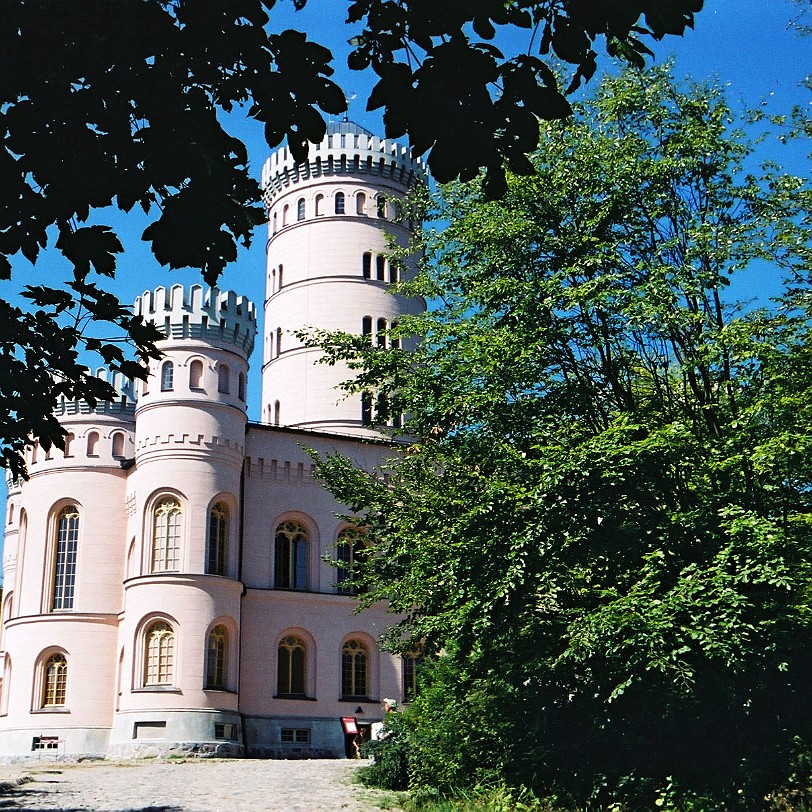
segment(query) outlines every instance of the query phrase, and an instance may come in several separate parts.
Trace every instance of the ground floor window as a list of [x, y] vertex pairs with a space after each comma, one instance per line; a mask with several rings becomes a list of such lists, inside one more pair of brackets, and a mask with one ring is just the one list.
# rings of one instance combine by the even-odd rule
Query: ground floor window
[[310, 743], [310, 729], [282, 728], [281, 731], [281, 742], [286, 743], [294, 743], [305, 744]]

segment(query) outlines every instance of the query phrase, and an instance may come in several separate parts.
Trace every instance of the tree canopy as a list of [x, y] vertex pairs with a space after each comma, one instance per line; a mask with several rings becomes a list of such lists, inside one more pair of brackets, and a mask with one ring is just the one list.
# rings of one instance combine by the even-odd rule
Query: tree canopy
[[[112, 389], [91, 377], [78, 359], [83, 347], [99, 352], [106, 364], [130, 376], [143, 377], [145, 359], [155, 356], [155, 334], [134, 317], [98, 279], [113, 276], [121, 244], [116, 233], [93, 213], [111, 205], [127, 213], [138, 205], [153, 219], [143, 234], [162, 266], [199, 268], [210, 285], [263, 218], [258, 183], [248, 175], [245, 146], [226, 132], [217, 114], [245, 105], [248, 115], [263, 123], [270, 148], [286, 139], [295, 158], [305, 160], [309, 142], [319, 142], [325, 133], [324, 115], [345, 111], [345, 96], [332, 79], [331, 52], [297, 30], [273, 31], [274, 0], [120, 0], [116, 1], [4, 0], [0, 10], [0, 280], [10, 277], [12, 256], [22, 255], [33, 263], [51, 242], [72, 267], [72, 278], [64, 289], [41, 284], [27, 289], [34, 313], [0, 300], [0, 444], [0, 464], [22, 473], [20, 451], [32, 436], [59, 446], [62, 432], [50, 412], [58, 397], [111, 398]], [[441, 2], [430, 0], [357, 0], [347, 5], [348, 21], [359, 30], [349, 62], [354, 69], [372, 69], [379, 78], [368, 105], [383, 108], [387, 136], [408, 136], [416, 155], [428, 152], [428, 165], [440, 180], [473, 176], [485, 166], [491, 195], [504, 191], [504, 164], [516, 171], [531, 171], [525, 155], [537, 144], [536, 118], [558, 118], [569, 114], [569, 105], [542, 57], [554, 55], [575, 67], [575, 85], [595, 72], [596, 40], [604, 37], [608, 51], [639, 63], [648, 51], [644, 39], [682, 33], [702, 7], [702, 0], [654, 0], [601, 4], [583, 0], [488, 0]], [[528, 54], [504, 58], [492, 40], [502, 27], [527, 29]], [[135, 362], [118, 342], [97, 339], [90, 326], [117, 327], [135, 350]]]
[[[320, 460], [317, 472], [367, 529], [372, 551], [354, 572], [366, 602], [385, 600], [404, 617], [386, 641], [397, 652], [419, 647], [430, 660], [421, 694], [403, 720], [410, 737], [411, 784], [450, 788], [502, 777], [579, 805], [628, 803], [630, 808], [671, 808], [700, 796], [695, 809], [759, 808], [767, 794], [790, 784], [812, 754], [809, 634], [812, 538], [812, 364], [809, 181], [757, 163], [751, 144], [718, 88], [679, 86], [660, 68], [606, 79], [569, 120], [544, 123], [533, 176], [508, 176], [508, 192], [501, 201], [486, 201], [479, 182], [447, 186], [432, 213], [449, 225], [424, 235], [425, 264], [419, 279], [401, 289], [433, 298], [439, 306], [421, 317], [402, 320], [396, 331], [423, 339], [415, 354], [368, 345], [363, 337], [319, 334], [328, 362], [349, 358], [359, 376], [346, 387], [379, 394], [380, 422], [406, 412], [405, 448], [383, 472], [363, 472], [338, 455]], [[772, 304], [745, 306], [732, 294], [743, 271], [764, 272], [767, 267], [784, 275], [780, 298]]]

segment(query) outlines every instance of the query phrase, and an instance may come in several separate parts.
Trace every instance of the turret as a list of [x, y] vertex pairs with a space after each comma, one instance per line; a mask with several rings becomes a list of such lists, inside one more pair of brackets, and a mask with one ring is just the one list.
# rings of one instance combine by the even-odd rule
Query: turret
[[412, 225], [402, 214], [402, 202], [411, 187], [423, 181], [423, 168], [402, 145], [378, 138], [350, 121], [329, 125], [325, 139], [312, 147], [308, 163], [296, 164], [286, 147], [276, 151], [265, 164], [262, 179], [269, 221], [267, 260], [262, 395], [262, 422], [358, 435], [372, 434], [370, 403], [359, 395], [345, 396], [338, 385], [353, 376], [346, 366], [319, 364], [320, 350], [303, 346], [294, 333], [308, 327], [368, 335], [370, 340], [384, 345], [386, 332], [404, 313], [419, 313], [425, 307], [423, 300], [390, 294], [391, 283], [414, 272], [413, 260], [401, 266], [388, 260], [390, 238], [399, 246], [408, 246]]

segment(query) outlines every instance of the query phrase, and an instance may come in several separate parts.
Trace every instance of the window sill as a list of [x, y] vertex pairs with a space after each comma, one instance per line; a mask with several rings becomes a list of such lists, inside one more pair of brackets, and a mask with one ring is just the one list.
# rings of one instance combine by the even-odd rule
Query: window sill
[[237, 696], [239, 692], [224, 688], [204, 687], [204, 691], [208, 693], [224, 694]]
[[70, 710], [64, 706], [51, 706], [53, 707], [48, 707], [33, 709], [30, 712], [33, 714], [44, 714], [49, 713], [66, 714], [70, 714]]
[[305, 695], [293, 694], [276, 694], [271, 698], [282, 700], [290, 700], [309, 701], [313, 702], [317, 701], [317, 697], [310, 697]]
[[369, 696], [341, 696], [338, 700], [339, 702], [354, 703], [378, 703], [380, 700], [368, 697]]
[[170, 685], [155, 685], [153, 686], [144, 686], [132, 689], [132, 693], [147, 693], [151, 692], [158, 693], [167, 693], [182, 694], [181, 689]]

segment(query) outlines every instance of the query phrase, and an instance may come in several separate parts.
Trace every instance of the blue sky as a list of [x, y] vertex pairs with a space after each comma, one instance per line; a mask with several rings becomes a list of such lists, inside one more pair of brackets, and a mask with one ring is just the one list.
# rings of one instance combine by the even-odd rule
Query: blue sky
[[[805, 75], [812, 70], [812, 37], [800, 37], [788, 24], [798, 13], [798, 6], [788, 0], [706, 0], [705, 9], [697, 16], [696, 29], [679, 38], [670, 38], [654, 46], [657, 62], [674, 56], [676, 76], [688, 75], [697, 80], [713, 78], [726, 86], [734, 109], [765, 104], [772, 113], [786, 111], [794, 104], [812, 107], [812, 93], [800, 86]], [[347, 3], [336, 0], [309, 0], [304, 12], [294, 12], [292, 0], [281, 0], [271, 15], [273, 29], [296, 28], [307, 32], [308, 37], [329, 47], [334, 53], [335, 78], [352, 100], [349, 117], [377, 133], [382, 131], [380, 113], [366, 113], [365, 102], [375, 77], [346, 69], [347, 41], [355, 31], [343, 24]], [[117, 278], [110, 285], [123, 301], [132, 301], [138, 293], [161, 284], [190, 284], [200, 280], [196, 271], [169, 271], [160, 267], [139, 237], [148, 221], [138, 211], [124, 217], [103, 213], [95, 221], [114, 224], [122, 239], [126, 252], [120, 256]], [[251, 297], [261, 312], [263, 298], [265, 229], [260, 226], [250, 249], [242, 249], [236, 262], [225, 270], [220, 285]], [[11, 298], [22, 285], [46, 282], [60, 272], [60, 261], [49, 252], [34, 270], [24, 259], [14, 262], [14, 280], [0, 283], [0, 295]], [[229, 130], [248, 144], [251, 172], [259, 178], [262, 164], [270, 151], [263, 139], [261, 127], [238, 112], [225, 119]], [[774, 158], [797, 172], [807, 173], [806, 144], [782, 150], [776, 145]], [[249, 392], [249, 418], [258, 420], [261, 356], [258, 350], [253, 357]], [[508, 51], [526, 48], [528, 33], [519, 31], [519, 35], [496, 41]], [[743, 292], [757, 294], [762, 286], [760, 271], [748, 279]], [[607, 68], [611, 65], [605, 58], [600, 65]]]

